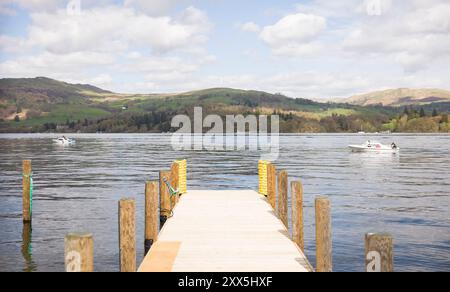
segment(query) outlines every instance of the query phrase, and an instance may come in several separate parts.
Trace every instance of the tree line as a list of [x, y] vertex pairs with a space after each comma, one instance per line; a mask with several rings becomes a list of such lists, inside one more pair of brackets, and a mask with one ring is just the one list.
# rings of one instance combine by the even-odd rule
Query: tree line
[[[428, 112], [423, 108], [406, 107], [395, 116], [384, 114], [359, 114], [345, 115], [333, 114], [329, 116], [318, 118], [308, 118], [292, 112], [287, 113], [281, 110], [274, 110], [272, 114], [280, 116], [280, 132], [285, 133], [352, 133], [361, 131], [368, 132], [379, 132], [383, 131], [400, 132], [450, 132], [448, 113], [440, 113], [436, 110]], [[17, 127], [9, 130], [17, 132], [73, 132], [94, 133], [98, 132], [111, 133], [163, 133], [177, 131], [171, 125], [172, 118], [181, 112], [169, 110], [155, 110], [147, 112], [137, 112], [117, 113], [107, 117], [97, 118], [72, 120], [68, 119], [63, 123], [47, 122], [41, 125]], [[261, 115], [258, 110], [248, 110], [242, 115], [252, 114]], [[193, 122], [193, 111], [186, 110], [181, 113], [190, 116]], [[220, 114], [225, 121], [226, 113]], [[1, 126], [0, 131], [9, 131]], [[210, 129], [204, 128], [205, 133]]]

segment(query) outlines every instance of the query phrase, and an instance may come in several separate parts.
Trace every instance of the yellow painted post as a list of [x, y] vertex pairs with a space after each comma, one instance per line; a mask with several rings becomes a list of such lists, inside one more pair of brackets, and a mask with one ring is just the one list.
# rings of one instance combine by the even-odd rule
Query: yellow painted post
[[268, 196], [268, 186], [267, 182], [268, 170], [268, 166], [270, 163], [271, 162], [261, 160], [258, 164], [259, 184], [259, 192], [261, 195]]
[[180, 194], [184, 194], [187, 193], [187, 160], [179, 160], [174, 162], [178, 164], [178, 188], [180, 192]]

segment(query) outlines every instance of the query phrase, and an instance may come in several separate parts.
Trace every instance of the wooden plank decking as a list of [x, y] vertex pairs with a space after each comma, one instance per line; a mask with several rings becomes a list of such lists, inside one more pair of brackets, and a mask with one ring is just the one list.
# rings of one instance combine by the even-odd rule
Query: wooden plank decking
[[191, 191], [182, 196], [174, 211], [174, 216], [167, 221], [160, 233], [158, 240], [153, 246], [139, 268], [139, 272], [161, 272], [165, 271], [180, 272], [304, 272], [313, 271], [305, 256], [289, 236], [287, 229], [277, 217], [266, 199], [254, 191]]

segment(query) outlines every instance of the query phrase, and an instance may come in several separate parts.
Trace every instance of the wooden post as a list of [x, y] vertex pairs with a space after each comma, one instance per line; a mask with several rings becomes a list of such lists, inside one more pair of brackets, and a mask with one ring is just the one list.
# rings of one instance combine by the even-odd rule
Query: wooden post
[[288, 175], [286, 171], [280, 171], [278, 175], [278, 212], [277, 212], [280, 219], [285, 225], [287, 228], [288, 226]]
[[31, 224], [29, 223], [25, 223], [23, 224], [22, 235], [22, 244], [21, 249], [22, 255], [25, 260], [27, 264], [27, 268], [25, 271], [29, 272], [32, 271], [32, 251], [31, 247], [32, 237], [32, 231]]
[[32, 220], [32, 194], [31, 190], [32, 170], [32, 165], [30, 160], [23, 160], [23, 213], [22, 211], [23, 217], [23, 222], [26, 223], [30, 223]]
[[[175, 190], [179, 190], [179, 164], [174, 162], [171, 167], [171, 180], [170, 182], [172, 186]], [[174, 206], [178, 203], [179, 197], [179, 195], [178, 195], [171, 198], [172, 202], [172, 206]]]
[[171, 215], [172, 211], [170, 194], [165, 182], [164, 181], [166, 178], [170, 183], [171, 172], [169, 171], [160, 171], [159, 180], [160, 203], [160, 228], [162, 228], [167, 220]]
[[144, 251], [146, 256], [151, 247], [157, 240], [159, 230], [158, 229], [158, 186], [158, 182], [147, 182], [145, 189], [145, 234]]
[[277, 191], [277, 180], [276, 169], [275, 165], [271, 164], [269, 164], [267, 170], [268, 171], [267, 175], [268, 183], [267, 181], [268, 191], [268, 199], [270, 204], [274, 210], [276, 209]]
[[292, 195], [291, 199], [292, 201], [292, 217], [293, 241], [298, 245], [300, 249], [304, 252], [304, 230], [303, 207], [303, 189], [302, 185], [300, 181], [294, 181], [291, 185]]
[[366, 264], [366, 272], [394, 272], [393, 259], [393, 237], [388, 234], [366, 234], [365, 238]]
[[315, 202], [316, 232], [316, 272], [332, 272], [332, 241], [331, 218], [330, 212], [332, 207], [328, 198], [318, 197]]
[[119, 201], [119, 242], [120, 264], [120, 272], [136, 272], [136, 236], [135, 232], [136, 228], [135, 219], [135, 200], [131, 199], [123, 199]]
[[68, 234], [65, 238], [65, 266], [66, 272], [94, 272], [94, 247], [93, 238], [91, 234]]

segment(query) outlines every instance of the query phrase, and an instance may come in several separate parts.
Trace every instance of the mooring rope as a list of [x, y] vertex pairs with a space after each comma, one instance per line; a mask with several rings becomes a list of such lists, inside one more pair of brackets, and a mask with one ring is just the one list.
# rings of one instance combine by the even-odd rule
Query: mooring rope
[[164, 178], [164, 181], [169, 191], [171, 197], [179, 195], [179, 191], [178, 189], [176, 190], [174, 189], [166, 178]]
[[161, 209], [162, 212], [170, 213], [169, 214], [168, 218], [172, 218], [174, 216], [173, 207], [174, 207], [173, 204], [172, 197], [178, 196], [180, 193], [179, 189], [176, 190], [174, 189], [166, 178], [163, 179], [165, 180], [163, 180], [167, 187], [169, 192], [170, 198], [169, 196], [170, 202], [170, 206], [171, 206], [170, 210]]

